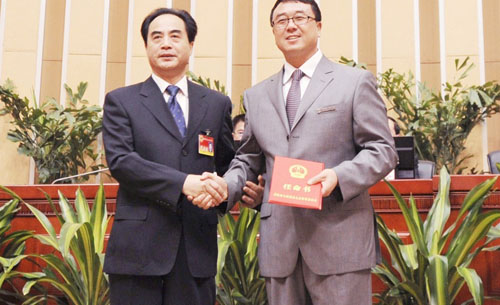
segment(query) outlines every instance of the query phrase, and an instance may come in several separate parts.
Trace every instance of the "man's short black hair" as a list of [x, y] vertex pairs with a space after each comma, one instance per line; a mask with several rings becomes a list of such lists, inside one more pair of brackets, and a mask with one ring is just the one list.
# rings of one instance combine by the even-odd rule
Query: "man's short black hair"
[[277, 0], [272, 9], [270, 15], [270, 22], [272, 27], [273, 21], [273, 14], [276, 8], [280, 3], [291, 2], [299, 2], [311, 5], [312, 10], [314, 14], [315, 21], [319, 22], [320, 20], [321, 22], [321, 12], [318, 5], [315, 0]]
[[147, 37], [149, 29], [150, 23], [157, 17], [164, 14], [169, 14], [174, 15], [178, 17], [184, 21], [185, 26], [188, 37], [189, 42], [194, 42], [197, 32], [197, 25], [195, 21], [192, 17], [187, 11], [183, 10], [174, 9], [166, 8], [158, 8], [150, 13], [143, 21], [141, 27], [141, 34], [144, 41], [145, 45], [147, 45]]
[[234, 133], [234, 129], [236, 125], [240, 122], [245, 122], [245, 114], [238, 114], [240, 115], [236, 115], [232, 120], [233, 127], [233, 131]]

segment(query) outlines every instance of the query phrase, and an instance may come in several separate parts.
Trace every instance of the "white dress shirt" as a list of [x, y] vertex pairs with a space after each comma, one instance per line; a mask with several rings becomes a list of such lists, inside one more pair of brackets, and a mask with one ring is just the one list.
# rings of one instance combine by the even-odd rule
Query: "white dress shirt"
[[[180, 88], [176, 96], [178, 102], [182, 110], [184, 117], [185, 122], [188, 127], [189, 108], [188, 89], [188, 85], [186, 76], [185, 76], [179, 80], [178, 83], [174, 84], [176, 86]], [[166, 90], [169, 85], [172, 85], [153, 73], [152, 74], [152, 78], [158, 86], [160, 90], [163, 94], [166, 104], [170, 96]]]
[[[304, 74], [300, 81], [301, 97], [302, 98], [305, 92], [315, 70], [320, 61], [323, 56], [322, 52], [318, 49], [315, 54], [311, 57], [299, 68]], [[286, 104], [287, 95], [292, 83], [291, 75], [297, 69], [287, 62], [286, 61], [284, 65], [283, 84], [283, 96]]]

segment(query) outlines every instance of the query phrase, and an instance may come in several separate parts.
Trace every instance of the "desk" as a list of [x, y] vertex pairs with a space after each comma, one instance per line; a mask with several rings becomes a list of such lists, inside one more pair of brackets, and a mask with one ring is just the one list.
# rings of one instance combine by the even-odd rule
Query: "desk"
[[[27, 202], [33, 205], [47, 215], [50, 219], [55, 221], [55, 217], [43, 193], [44, 191], [57, 202], [58, 190], [71, 200], [75, 198], [75, 192], [78, 187], [82, 189], [88, 199], [92, 199], [97, 191], [98, 185], [81, 184], [83, 185], [43, 185], [21, 186], [7, 186]], [[411, 242], [403, 217], [395, 200], [387, 185], [382, 181], [370, 188], [369, 192], [376, 212], [383, 218], [389, 228], [395, 229], [405, 242]], [[411, 194], [415, 199], [419, 211], [424, 218], [429, 210], [438, 191], [439, 177], [435, 176], [431, 179], [405, 180], [396, 180], [390, 181], [404, 198], [408, 199]], [[483, 281], [486, 295], [493, 295], [500, 296], [500, 251], [495, 252], [483, 252], [470, 265], [477, 270]], [[450, 199], [452, 211], [449, 220], [455, 220], [463, 200], [468, 191], [478, 184], [496, 175], [457, 175], [451, 176]], [[43, 229], [38, 222], [26, 207], [22, 206], [17, 216], [12, 223], [12, 230], [32, 230], [38, 233], [42, 233]], [[492, 193], [483, 205], [483, 210], [500, 209], [500, 179], [496, 184]], [[116, 206], [116, 196], [118, 188], [117, 184], [105, 184], [108, 212], [113, 216]], [[27, 244], [26, 253], [49, 253], [50, 248], [34, 240], [29, 240]], [[383, 284], [374, 277], [373, 288], [375, 292], [383, 290]], [[470, 298], [464, 291], [459, 297], [456, 303], [459, 304]], [[19, 267], [24, 271], [34, 271], [34, 267], [30, 264], [24, 264]], [[0, 204], [10, 199], [8, 195], [0, 192]], [[108, 235], [112, 224], [112, 220], [108, 228]], [[486, 301], [485, 304], [493, 304]]]

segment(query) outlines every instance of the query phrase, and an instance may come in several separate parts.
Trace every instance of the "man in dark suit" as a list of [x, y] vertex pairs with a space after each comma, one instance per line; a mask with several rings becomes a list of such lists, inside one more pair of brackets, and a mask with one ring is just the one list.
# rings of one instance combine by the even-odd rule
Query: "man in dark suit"
[[[372, 304], [370, 269], [375, 265], [379, 250], [373, 210], [368, 192], [369, 187], [384, 177], [396, 164], [397, 156], [388, 126], [385, 105], [377, 92], [375, 78], [370, 72], [337, 64], [327, 59], [317, 47], [322, 25], [320, 9], [314, 0], [277, 0], [272, 10], [270, 20], [276, 44], [287, 60], [280, 71], [245, 92], [246, 125], [240, 148], [224, 178], [227, 183], [229, 206], [240, 199], [245, 180], [260, 173], [263, 167], [267, 173], [266, 182], [273, 174], [275, 155], [325, 163], [325, 170], [309, 180], [309, 184], [321, 183], [323, 210], [311, 210], [268, 203], [271, 182], [266, 184], [261, 211], [259, 262], [261, 273], [266, 279], [266, 287], [270, 305], [367, 305]], [[211, 174], [205, 174], [224, 186], [223, 180]], [[208, 196], [203, 194], [193, 201], [202, 203]]]
[[107, 94], [104, 106], [103, 137], [107, 161], [113, 176], [120, 184], [117, 198], [116, 213], [105, 258], [104, 271], [109, 273], [111, 305], [150, 305], [175, 304], [196, 305], [200, 304], [213, 305], [215, 301], [215, 282], [217, 251], [217, 236], [216, 232], [217, 216], [212, 202], [196, 206], [187, 200], [187, 196], [195, 196], [206, 193], [219, 200], [227, 195], [216, 183], [210, 180], [201, 181], [200, 175], [204, 172], [223, 174], [234, 155], [231, 133], [231, 103], [228, 97], [188, 81], [185, 77], [197, 30], [196, 23], [186, 11], [162, 8], [152, 12], [143, 21], [141, 31], [153, 75], [143, 82], [115, 90]]

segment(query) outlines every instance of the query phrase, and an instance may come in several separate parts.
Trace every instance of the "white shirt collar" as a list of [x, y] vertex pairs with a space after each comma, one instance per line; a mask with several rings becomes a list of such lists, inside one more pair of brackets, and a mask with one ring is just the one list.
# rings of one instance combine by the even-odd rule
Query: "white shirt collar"
[[[188, 88], [187, 77], [183, 76], [175, 85], [180, 88], [179, 93], [183, 94], [184, 96], [188, 97]], [[153, 73], [152, 74], [152, 78], [155, 82], [159, 88], [162, 93], [164, 93], [166, 89], [169, 85], [172, 85]]]
[[[314, 55], [312, 56], [300, 67], [299, 68], [308, 78], [312, 78], [312, 76], [316, 68], [320, 61], [323, 56], [322, 52], [318, 49]], [[285, 61], [284, 68], [283, 80], [283, 84], [287, 83], [289, 80], [292, 74], [296, 69], [296, 68], [292, 66], [292, 65]]]

